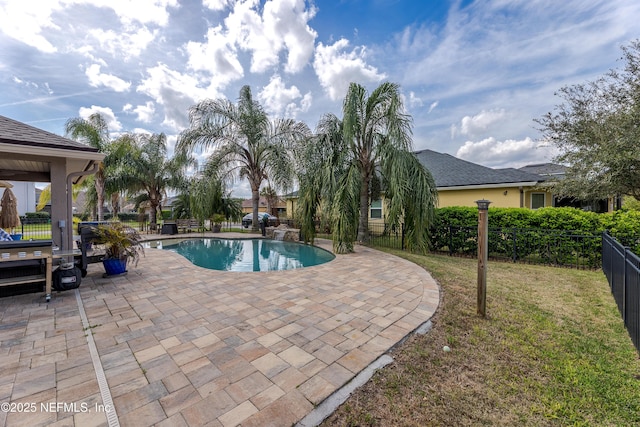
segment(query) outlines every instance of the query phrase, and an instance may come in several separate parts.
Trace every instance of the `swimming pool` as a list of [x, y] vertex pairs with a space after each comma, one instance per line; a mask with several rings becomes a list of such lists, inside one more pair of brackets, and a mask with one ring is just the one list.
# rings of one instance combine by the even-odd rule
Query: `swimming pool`
[[216, 270], [244, 272], [257, 271], [273, 271], [294, 269], [322, 264], [335, 259], [334, 255], [326, 250], [313, 246], [290, 242], [261, 239], [235, 239], [202, 238], [198, 239], [187, 239], [177, 242], [158, 242], [157, 247], [161, 249], [173, 251], [183, 256], [197, 266]]

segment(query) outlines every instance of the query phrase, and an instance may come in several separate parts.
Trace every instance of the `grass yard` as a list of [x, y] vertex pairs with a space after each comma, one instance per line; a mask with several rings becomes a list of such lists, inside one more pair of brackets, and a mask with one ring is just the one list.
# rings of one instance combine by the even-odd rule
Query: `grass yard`
[[[432, 274], [443, 289], [441, 307], [434, 317], [432, 330], [426, 336], [413, 336], [391, 354], [396, 361], [376, 374], [367, 384], [353, 394], [323, 425], [328, 426], [475, 426], [481, 425], [526, 426], [623, 426], [640, 425], [640, 360], [624, 327], [602, 272], [496, 262], [489, 262], [487, 277], [487, 320], [476, 316], [476, 260], [436, 255], [419, 256], [399, 251], [388, 251], [422, 266]], [[448, 353], [441, 350], [446, 344], [452, 349]]]

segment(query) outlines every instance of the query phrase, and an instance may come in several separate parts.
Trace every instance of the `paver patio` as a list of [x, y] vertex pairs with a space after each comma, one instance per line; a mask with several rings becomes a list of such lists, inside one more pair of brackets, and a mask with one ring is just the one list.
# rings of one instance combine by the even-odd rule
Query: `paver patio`
[[[439, 302], [439, 287], [425, 270], [407, 261], [370, 248], [357, 246], [354, 254], [337, 256], [333, 262], [297, 270], [253, 273], [219, 272], [198, 267], [173, 252], [149, 248], [137, 267], [130, 267], [127, 277], [102, 278], [103, 266], [93, 263], [78, 290], [54, 294], [51, 303], [45, 303], [42, 293], [0, 298], [0, 404], [0, 425], [13, 426], [152, 426], [288, 426], [297, 423], [317, 405], [432, 316]], [[114, 409], [107, 412], [91, 352], [93, 341]], [[319, 245], [329, 249], [331, 243], [323, 240]], [[88, 325], [82, 323], [83, 309]]]

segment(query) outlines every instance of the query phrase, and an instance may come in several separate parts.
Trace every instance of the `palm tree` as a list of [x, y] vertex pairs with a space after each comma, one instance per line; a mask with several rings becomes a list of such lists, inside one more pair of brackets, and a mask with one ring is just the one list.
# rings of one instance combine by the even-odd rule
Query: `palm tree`
[[184, 172], [185, 168], [191, 164], [188, 157], [177, 154], [171, 158], [167, 158], [167, 143], [165, 134], [143, 134], [124, 136], [115, 141], [110, 151], [113, 156], [120, 159], [109, 171], [109, 179], [107, 184], [112, 191], [125, 191], [134, 196], [138, 205], [144, 201], [148, 202], [150, 209], [150, 223], [157, 223], [157, 213], [168, 190], [173, 189], [184, 189], [187, 184]]
[[208, 160], [209, 164], [219, 171], [219, 176], [226, 178], [237, 172], [241, 178], [248, 179], [252, 194], [253, 217], [252, 228], [257, 232], [258, 224], [259, 191], [263, 180], [268, 179], [278, 188], [287, 189], [293, 177], [293, 163], [290, 154], [294, 145], [308, 136], [309, 130], [306, 124], [290, 119], [282, 119], [270, 120], [262, 106], [253, 100], [249, 86], [244, 86], [241, 90], [237, 105], [225, 99], [205, 100], [192, 107], [189, 112], [190, 127], [181, 134], [178, 144], [178, 149], [189, 153], [195, 148], [214, 148], [215, 150]]
[[190, 203], [191, 211], [196, 218], [203, 222], [208, 219], [212, 220], [217, 215], [221, 215], [226, 219], [237, 220], [241, 219], [242, 215], [241, 203], [237, 200], [231, 199], [226, 190], [224, 182], [216, 175], [216, 171], [211, 170], [205, 166], [204, 170], [192, 179], [190, 187]]
[[[65, 125], [65, 132], [66, 136], [95, 148], [102, 152], [106, 151], [110, 141], [107, 123], [103, 116], [99, 113], [93, 113], [87, 119], [79, 118], [73, 118], [68, 120]], [[102, 221], [104, 217], [105, 181], [105, 164], [108, 164], [106, 159], [100, 165], [99, 169], [94, 175], [94, 183], [97, 196], [97, 220]]]
[[267, 211], [270, 215], [274, 215], [274, 211], [278, 202], [278, 198], [276, 190], [272, 186], [268, 185], [260, 191], [260, 195], [266, 199], [267, 205]]
[[423, 250], [427, 247], [429, 225], [432, 219], [437, 196], [435, 184], [431, 175], [419, 162], [412, 153], [411, 118], [404, 110], [398, 84], [388, 83], [382, 84], [370, 94], [360, 85], [351, 82], [343, 104], [343, 119], [339, 120], [335, 115], [325, 115], [319, 122], [317, 136], [311, 143], [312, 147], [300, 152], [308, 159], [300, 164], [309, 164], [309, 152], [313, 152], [319, 165], [303, 167], [300, 175], [301, 195], [299, 209], [303, 219], [303, 228], [313, 236], [314, 230], [308, 225], [316, 213], [315, 205], [326, 202], [331, 219], [335, 251], [341, 253], [353, 251], [353, 241], [368, 242], [369, 201], [376, 198], [380, 187], [384, 188], [386, 202], [388, 207], [386, 221], [392, 225], [399, 225], [401, 218], [407, 227], [407, 244], [414, 249]]

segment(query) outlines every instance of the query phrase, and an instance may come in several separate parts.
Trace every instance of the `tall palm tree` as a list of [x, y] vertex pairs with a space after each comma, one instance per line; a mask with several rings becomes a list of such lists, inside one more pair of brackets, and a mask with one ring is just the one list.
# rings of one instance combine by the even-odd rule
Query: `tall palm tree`
[[[68, 120], [65, 125], [65, 132], [66, 136], [95, 148], [104, 153], [110, 143], [110, 138], [107, 123], [103, 116], [99, 113], [93, 113], [87, 119], [79, 118], [73, 118]], [[104, 217], [105, 181], [105, 170], [106, 158], [100, 165], [97, 172], [94, 175], [94, 183], [97, 196], [97, 220], [102, 221]]]
[[252, 194], [253, 219], [252, 228], [257, 231], [258, 223], [259, 190], [263, 181], [268, 178], [277, 188], [287, 190], [293, 177], [293, 163], [290, 154], [293, 146], [310, 134], [306, 124], [290, 119], [282, 119], [270, 120], [262, 106], [253, 100], [249, 86], [244, 86], [241, 90], [237, 105], [226, 99], [205, 100], [192, 107], [189, 113], [190, 127], [181, 134], [178, 144], [178, 149], [188, 153], [197, 148], [215, 148], [207, 162], [213, 167], [218, 169], [221, 177], [226, 178], [237, 172], [241, 178], [246, 178], [249, 182]]
[[[299, 208], [303, 216], [303, 222], [309, 223], [311, 214], [316, 212], [312, 204], [327, 203], [331, 218], [335, 250], [341, 253], [353, 251], [353, 241], [368, 242], [368, 228], [369, 204], [371, 199], [376, 197], [377, 189], [383, 188], [388, 209], [386, 221], [392, 225], [398, 225], [401, 219], [407, 227], [407, 242], [413, 249], [425, 250], [428, 242], [428, 228], [432, 219], [437, 196], [435, 184], [431, 174], [423, 167], [412, 153], [411, 118], [404, 109], [398, 85], [386, 82], [380, 85], [370, 94], [359, 84], [351, 83], [343, 104], [343, 119], [339, 120], [335, 115], [324, 115], [318, 126], [318, 135], [312, 143], [315, 147], [301, 152], [314, 152], [320, 164], [302, 173], [300, 178], [302, 199]], [[332, 190], [330, 195], [323, 189], [323, 194], [304, 187], [310, 185], [320, 188], [325, 185]], [[319, 145], [324, 145], [324, 154], [318, 155]], [[310, 227], [302, 225], [313, 234]], [[320, 176], [321, 182], [312, 175]]]
[[187, 184], [184, 172], [190, 161], [188, 157], [177, 154], [167, 159], [167, 146], [166, 135], [162, 134], [154, 134], [128, 135], [115, 141], [110, 151], [112, 155], [120, 159], [109, 171], [108, 187], [113, 190], [125, 191], [131, 195], [135, 196], [138, 203], [144, 201], [148, 202], [150, 209], [150, 223], [157, 223], [157, 213], [168, 190], [173, 189], [184, 189]]

